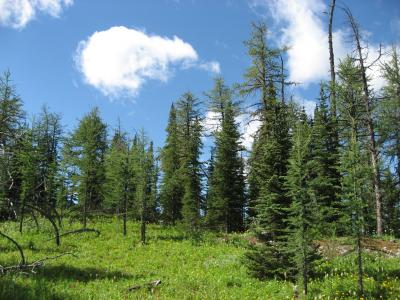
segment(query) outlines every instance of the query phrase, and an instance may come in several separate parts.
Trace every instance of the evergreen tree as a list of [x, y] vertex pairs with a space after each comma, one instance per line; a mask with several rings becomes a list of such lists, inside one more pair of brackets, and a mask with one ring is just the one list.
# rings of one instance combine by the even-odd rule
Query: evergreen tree
[[157, 194], [156, 185], [157, 187], [157, 169], [154, 158], [152, 142], [149, 142], [143, 130], [136, 136], [132, 151], [133, 159], [132, 165], [135, 176], [135, 199], [139, 213], [140, 223], [141, 241], [144, 245], [146, 241], [146, 223], [155, 220], [155, 214]]
[[385, 225], [388, 234], [393, 235], [398, 238], [400, 235], [400, 207], [399, 203], [400, 197], [400, 189], [398, 186], [396, 175], [392, 174], [391, 170], [389, 168], [384, 171], [382, 183], [384, 199], [383, 197], [383, 217]]
[[[341, 233], [342, 229], [338, 223], [342, 209], [340, 198], [338, 196], [340, 189], [339, 154], [337, 144], [337, 131], [335, 118], [329, 110], [326, 102], [327, 98], [325, 91], [325, 86], [321, 83], [321, 90], [319, 102], [314, 113], [314, 123], [312, 127], [312, 137], [310, 146], [312, 151], [311, 170], [310, 186], [312, 189], [318, 202], [323, 218], [323, 222], [320, 227], [321, 231], [326, 234], [328, 233], [332, 234]], [[339, 228], [334, 227], [339, 225]]]
[[13, 86], [10, 72], [6, 71], [0, 78], [0, 219], [16, 218], [19, 203], [20, 185], [20, 176], [17, 158], [17, 154], [20, 143], [21, 129], [24, 124], [24, 113], [22, 109], [23, 102], [17, 94], [15, 86]]
[[105, 160], [106, 172], [106, 187], [105, 191], [106, 197], [104, 205], [111, 208], [122, 212], [123, 218], [123, 234], [126, 235], [127, 231], [126, 227], [128, 210], [129, 203], [133, 202], [134, 184], [132, 169], [130, 166], [130, 153], [129, 144], [125, 133], [118, 128], [113, 137], [110, 148], [107, 151]]
[[177, 119], [179, 134], [180, 167], [179, 176], [183, 186], [182, 209], [182, 213], [183, 221], [190, 234], [194, 234], [198, 231], [200, 224], [200, 210], [202, 202], [202, 197], [201, 192], [202, 188], [201, 181], [201, 163], [199, 159], [201, 152], [202, 143], [201, 138], [202, 128], [200, 114], [198, 107], [200, 102], [189, 92], [183, 95], [177, 102]]
[[154, 150], [153, 142], [150, 140], [148, 147], [146, 155], [146, 176], [147, 174], [146, 181], [146, 187], [147, 217], [148, 221], [152, 222], [156, 222], [159, 218], [159, 198], [157, 190], [157, 187], [159, 171], [157, 163], [157, 159], [155, 155]]
[[371, 222], [366, 221], [366, 208], [368, 204], [368, 198], [371, 198], [369, 180], [372, 175], [372, 171], [369, 165], [364, 163], [368, 160], [368, 153], [362, 150], [362, 146], [364, 143], [365, 130], [364, 123], [365, 117], [363, 95], [362, 87], [359, 78], [358, 68], [351, 57], [347, 57], [339, 66], [339, 75], [338, 103], [339, 121], [343, 126], [341, 132], [341, 138], [343, 142], [340, 167], [341, 175], [341, 197], [347, 209], [347, 220], [348, 224], [351, 229], [350, 233], [354, 236], [357, 252], [358, 280], [358, 291], [359, 297], [364, 297], [363, 284], [363, 274], [362, 251], [361, 240], [366, 231], [366, 225]]
[[267, 47], [266, 38], [266, 28], [264, 24], [253, 25], [253, 33], [247, 44], [252, 61], [252, 65], [247, 71], [245, 75], [246, 80], [241, 89], [242, 94], [261, 94], [256, 114], [261, 121], [261, 126], [255, 138], [249, 163], [250, 167], [249, 176], [249, 188], [250, 214], [253, 218], [253, 230], [259, 242], [251, 247], [246, 255], [250, 272], [258, 278], [271, 278], [275, 277], [284, 278], [287, 274], [289, 262], [286, 250], [286, 230], [287, 224], [285, 216], [287, 210], [290, 206], [290, 199], [287, 195], [285, 186], [284, 186], [291, 143], [289, 131], [289, 109], [285, 103], [277, 101], [276, 82], [280, 82], [282, 75], [281, 70], [280, 57], [282, 50]]
[[105, 166], [104, 161], [107, 144], [106, 138], [107, 134], [106, 130], [107, 126], [102, 122], [98, 108], [95, 108], [81, 119], [77, 128], [69, 139], [65, 148], [65, 157], [68, 159], [70, 167], [78, 169], [74, 174], [75, 179], [78, 183], [78, 200], [83, 209], [83, 224], [86, 228], [87, 218], [89, 210], [101, 207], [104, 197], [103, 191], [105, 180]]
[[166, 142], [161, 152], [161, 170], [163, 174], [160, 193], [160, 198], [162, 210], [162, 219], [167, 223], [175, 224], [175, 222], [182, 219], [182, 204], [183, 190], [180, 178], [180, 170], [181, 162], [179, 154], [180, 152], [179, 135], [177, 119], [177, 113], [174, 104], [172, 104], [169, 115], [168, 125], [166, 130], [167, 134]]
[[213, 159], [213, 168], [209, 184], [210, 192], [207, 199], [207, 224], [213, 228], [223, 229], [227, 232], [243, 230], [244, 205], [245, 200], [244, 189], [245, 191], [243, 168], [243, 161], [240, 155], [242, 148], [240, 144], [240, 134], [238, 130], [238, 125], [235, 120], [237, 110], [231, 98], [229, 89], [225, 87], [221, 78], [216, 80], [214, 89], [210, 93], [211, 105], [211, 109], [220, 114], [220, 129], [214, 133], [215, 141], [215, 156]]
[[312, 172], [313, 166], [311, 162], [313, 159], [311, 149], [312, 130], [305, 116], [303, 120], [299, 120], [293, 134], [293, 145], [289, 161], [288, 173], [286, 179], [288, 194], [292, 201], [289, 211], [289, 225], [288, 252], [292, 255], [292, 259], [298, 279], [298, 282], [302, 284], [304, 293], [307, 295], [309, 278], [313, 268], [313, 263], [317, 257], [316, 247], [312, 244], [316, 236], [316, 232], [319, 219], [319, 214], [315, 195], [310, 183], [312, 182]]
[[383, 96], [379, 106], [380, 112], [380, 133], [382, 137], [382, 143], [385, 147], [384, 154], [388, 157], [395, 167], [396, 181], [396, 186], [400, 189], [400, 59], [398, 55], [398, 49], [393, 46], [391, 53], [391, 60], [383, 64], [382, 68], [383, 78], [385, 79], [386, 83], [383, 89]]
[[37, 187], [39, 195], [38, 203], [35, 204], [49, 214], [56, 208], [57, 197], [56, 193], [57, 189], [57, 178], [59, 170], [60, 160], [59, 152], [62, 135], [61, 118], [58, 114], [49, 112], [48, 108], [45, 105], [33, 124], [33, 142], [36, 149], [37, 161], [37, 169], [39, 174], [38, 185]]

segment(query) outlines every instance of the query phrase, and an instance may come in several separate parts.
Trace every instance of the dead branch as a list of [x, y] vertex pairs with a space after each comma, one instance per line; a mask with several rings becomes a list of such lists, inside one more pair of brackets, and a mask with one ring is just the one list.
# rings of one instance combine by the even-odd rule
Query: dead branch
[[17, 248], [20, 253], [21, 258], [21, 262], [20, 265], [24, 265], [26, 261], [25, 262], [25, 257], [22, 249], [20, 245], [13, 239], [0, 231], [0, 235], [4, 237], [13, 243]]
[[75, 257], [77, 257], [76, 255], [70, 252], [66, 252], [64, 253], [50, 257], [46, 257], [35, 261], [29, 264], [24, 263], [24, 264], [17, 265], [11, 266], [6, 266], [4, 267], [0, 265], [0, 275], [5, 275], [11, 273], [18, 273], [23, 272], [36, 273], [35, 270], [36, 268], [44, 266], [46, 261], [56, 259], [66, 255], [71, 255]]
[[139, 289], [144, 288], [146, 288], [144, 287], [153, 289], [160, 284], [161, 284], [161, 280], [155, 280], [148, 283], [141, 284], [135, 285], [127, 289], [127, 292], [130, 292]]
[[[79, 229], [67, 232], [64, 233], [59, 235], [59, 237], [67, 236], [67, 235], [80, 233], [87, 232], [95, 232], [97, 235], [98, 237], [101, 233], [101, 232], [95, 229], [87, 228], [82, 228], [80, 229]], [[49, 240], [45, 240], [47, 241], [51, 240], [50, 238]]]
[[45, 218], [49, 220], [52, 225], [54, 229], [55, 235], [55, 241], [57, 246], [60, 246], [60, 237], [58, 228], [52, 217], [46, 213], [46, 212], [39, 208], [35, 206], [33, 206], [29, 204], [24, 204], [26, 207], [37, 211], [42, 214]]

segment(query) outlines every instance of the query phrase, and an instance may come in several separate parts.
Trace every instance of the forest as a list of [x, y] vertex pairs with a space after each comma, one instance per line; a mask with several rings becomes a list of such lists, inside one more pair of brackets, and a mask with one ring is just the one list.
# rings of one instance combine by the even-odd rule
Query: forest
[[[269, 29], [264, 22], [254, 22], [249, 28], [250, 36], [243, 44], [251, 63], [238, 83], [227, 85], [223, 77], [216, 77], [212, 86], [200, 96], [187, 91], [170, 106], [165, 145], [156, 148], [144, 128], [130, 133], [120, 125], [112, 129], [102, 120], [100, 111], [96, 107], [82, 116], [69, 133], [65, 131], [61, 116], [46, 106], [30, 120], [9, 69], [0, 76], [0, 299], [400, 299], [400, 52], [395, 44], [388, 52], [379, 49], [378, 58], [371, 63], [368, 59], [368, 43], [361, 26], [348, 8], [337, 8], [332, 0], [327, 13], [329, 17], [328, 44], [330, 79], [321, 83], [316, 107], [312, 115], [292, 99], [288, 88], [299, 83], [289, 81], [284, 59], [288, 48], [275, 48], [268, 43]], [[336, 63], [333, 45], [333, 17], [336, 12], [345, 15], [353, 51]], [[259, 123], [250, 151], [243, 146], [243, 135], [238, 121], [245, 111], [251, 113], [246, 122]], [[371, 69], [378, 66], [380, 76], [385, 83], [383, 89], [375, 90], [371, 83]], [[204, 153], [204, 136], [213, 142], [210, 153]], [[205, 120], [210, 114], [217, 125], [208, 131]]]

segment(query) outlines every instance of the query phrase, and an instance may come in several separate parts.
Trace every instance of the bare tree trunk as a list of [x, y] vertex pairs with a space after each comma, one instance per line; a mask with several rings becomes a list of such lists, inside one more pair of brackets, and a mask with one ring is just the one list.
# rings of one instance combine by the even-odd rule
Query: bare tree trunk
[[20, 219], [19, 228], [19, 232], [22, 234], [23, 227], [24, 215], [25, 206], [24, 203], [22, 203], [20, 213]]
[[284, 67], [284, 63], [282, 55], [280, 55], [281, 65], [281, 102], [284, 103], [285, 103], [285, 76]]
[[146, 225], [143, 215], [141, 218], [141, 243], [144, 245], [146, 241]]
[[357, 254], [358, 274], [358, 293], [359, 299], [364, 299], [363, 276], [362, 257], [361, 238], [360, 230], [358, 228], [357, 231]]
[[382, 215], [381, 210], [382, 196], [381, 191], [380, 172], [379, 161], [375, 137], [375, 133], [370, 104], [370, 97], [366, 73], [366, 68], [363, 55], [362, 50], [360, 39], [360, 35], [358, 25], [355, 20], [350, 10], [347, 8], [344, 10], [348, 17], [354, 37], [355, 44], [359, 60], [364, 94], [364, 103], [366, 115], [366, 122], [369, 138], [369, 149], [370, 155], [373, 171], [373, 183], [375, 195], [376, 213], [376, 233], [378, 236], [382, 235]]
[[127, 188], [125, 185], [124, 200], [124, 206], [123, 223], [123, 235], [126, 236], [127, 232]]
[[328, 39], [329, 49], [330, 71], [331, 78], [330, 87], [330, 105], [331, 111], [335, 120], [336, 120], [337, 113], [336, 102], [336, 83], [335, 64], [334, 60], [333, 41], [332, 33], [333, 19], [335, 4], [336, 0], [331, 0], [330, 6], [329, 23]]

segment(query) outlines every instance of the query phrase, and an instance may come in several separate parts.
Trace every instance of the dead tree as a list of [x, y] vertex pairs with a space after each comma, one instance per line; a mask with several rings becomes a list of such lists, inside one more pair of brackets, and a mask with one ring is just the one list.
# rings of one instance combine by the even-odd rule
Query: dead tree
[[[371, 106], [371, 100], [367, 77], [366, 73], [369, 66], [366, 65], [365, 58], [363, 54], [363, 48], [361, 45], [361, 35], [359, 30], [359, 26], [348, 7], [343, 8], [343, 9], [347, 16], [351, 28], [359, 63], [361, 80], [363, 86], [364, 102], [366, 117], [366, 123], [369, 139], [369, 150], [373, 171], [373, 183], [375, 195], [376, 215], [376, 233], [379, 237], [382, 233], [382, 216], [381, 209], [382, 199], [380, 175], [379, 159], [378, 154]], [[377, 61], [381, 55], [381, 50], [379, 54]]]
[[335, 120], [336, 120], [337, 115], [336, 100], [336, 83], [335, 64], [334, 60], [333, 41], [332, 31], [333, 25], [333, 18], [336, 0], [331, 0], [330, 6], [329, 21], [328, 39], [329, 49], [330, 72], [331, 79], [330, 86], [330, 101], [331, 111]]

